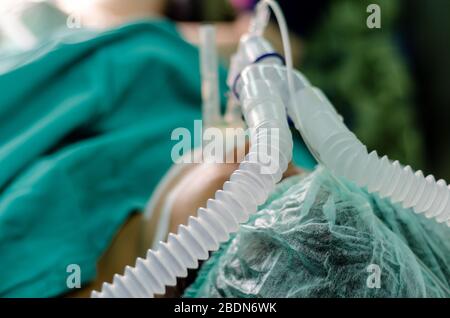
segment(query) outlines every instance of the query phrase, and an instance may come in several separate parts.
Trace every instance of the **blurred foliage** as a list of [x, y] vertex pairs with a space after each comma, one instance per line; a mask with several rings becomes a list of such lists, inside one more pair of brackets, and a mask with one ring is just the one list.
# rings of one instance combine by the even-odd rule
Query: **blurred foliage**
[[431, 1], [417, 0], [401, 0], [402, 4], [406, 10], [401, 10], [401, 25], [406, 47], [410, 55], [410, 67], [415, 78], [417, 108], [424, 134], [424, 141], [427, 169], [435, 175], [450, 181], [450, 123], [450, 96], [449, 92], [450, 74], [450, 0], [435, 0]]
[[[388, 0], [366, 1], [338, 0], [331, 2], [328, 13], [324, 15], [322, 23], [305, 47], [305, 58], [302, 70], [311, 81], [325, 92], [354, 132], [367, 146], [371, 150], [377, 150], [379, 154], [384, 154], [405, 164], [413, 165], [416, 170], [422, 167], [422, 144], [421, 135], [416, 126], [412, 96], [411, 79], [395, 44], [394, 31], [399, 2]], [[381, 9], [381, 29], [368, 29], [366, 22], [369, 15], [366, 10], [370, 3], [377, 3]]]

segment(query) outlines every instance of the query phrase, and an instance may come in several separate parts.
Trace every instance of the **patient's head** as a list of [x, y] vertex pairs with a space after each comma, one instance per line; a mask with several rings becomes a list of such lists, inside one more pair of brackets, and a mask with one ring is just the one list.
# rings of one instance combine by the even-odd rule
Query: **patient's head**
[[265, 205], [244, 224], [230, 240], [203, 265], [195, 282], [187, 291], [185, 297], [302, 297], [448, 297], [448, 292], [450, 269], [447, 264], [450, 253], [450, 244], [444, 243], [448, 229], [445, 224], [440, 224], [369, 193], [342, 179], [338, 180], [325, 170], [320, 168], [306, 177], [295, 176], [286, 180], [278, 186]]

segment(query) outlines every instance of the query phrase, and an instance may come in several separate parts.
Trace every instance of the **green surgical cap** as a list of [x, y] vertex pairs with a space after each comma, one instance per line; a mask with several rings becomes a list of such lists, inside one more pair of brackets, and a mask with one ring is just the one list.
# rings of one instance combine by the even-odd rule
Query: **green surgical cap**
[[185, 293], [185, 297], [450, 297], [450, 233], [447, 227], [367, 192], [344, 180], [335, 179], [328, 171], [319, 168], [307, 176], [296, 176], [282, 182], [266, 204], [226, 243], [203, 265], [195, 282]]

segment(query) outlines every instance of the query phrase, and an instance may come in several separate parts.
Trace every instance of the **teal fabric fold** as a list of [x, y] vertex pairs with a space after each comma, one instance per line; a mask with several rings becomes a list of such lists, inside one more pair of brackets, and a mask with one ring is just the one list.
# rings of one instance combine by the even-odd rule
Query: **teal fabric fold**
[[[171, 164], [171, 149], [175, 142], [171, 140], [171, 132], [178, 127], [193, 128], [193, 120], [201, 118], [201, 91], [197, 49], [183, 40], [172, 23], [164, 20], [135, 23], [102, 33], [84, 31], [42, 44], [35, 50], [18, 55], [3, 57], [0, 61], [0, 219], [0, 297], [36, 297], [57, 296], [69, 291], [66, 284], [68, 264], [80, 265], [82, 284], [90, 281], [96, 276], [96, 263], [130, 213], [142, 210], [156, 185]], [[225, 73], [221, 71], [221, 84], [225, 84]]]

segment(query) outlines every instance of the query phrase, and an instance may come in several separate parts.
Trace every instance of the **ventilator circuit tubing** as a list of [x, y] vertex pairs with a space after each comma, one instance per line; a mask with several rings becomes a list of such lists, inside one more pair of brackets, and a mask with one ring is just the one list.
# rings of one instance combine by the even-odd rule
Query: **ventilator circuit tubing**
[[296, 99], [302, 116], [294, 120], [299, 126], [311, 147], [322, 164], [328, 168], [335, 174], [346, 178], [362, 187], [366, 187], [370, 193], [378, 192], [381, 197], [386, 197], [395, 203], [400, 203], [406, 208], [411, 208], [417, 213], [422, 213], [429, 218], [433, 218], [441, 223], [446, 222], [450, 227], [450, 188], [443, 179], [436, 182], [433, 174], [425, 177], [421, 171], [414, 172], [410, 166], [403, 167], [398, 161], [392, 162], [385, 156], [380, 158], [375, 150], [369, 153], [367, 149], [336, 115], [334, 109], [324, 95], [318, 90], [311, 87], [306, 87], [296, 93]]
[[[286, 82], [289, 73], [285, 66], [273, 65], [255, 64], [248, 67], [242, 72], [240, 81], [236, 86], [240, 88], [243, 82], [253, 83], [252, 87], [257, 88], [259, 83], [264, 82], [268, 83], [277, 96], [282, 96], [283, 104], [287, 106], [288, 113], [297, 128], [301, 133], [311, 151], [321, 164], [326, 167], [335, 175], [344, 177], [362, 187], [366, 187], [370, 193], [377, 193], [383, 198], [388, 198], [394, 203], [400, 203], [406, 208], [412, 208], [416, 213], [420, 213], [441, 223], [446, 222], [450, 227], [450, 188], [443, 179], [436, 182], [433, 174], [425, 177], [421, 171], [414, 172], [410, 166], [403, 167], [398, 161], [392, 162], [385, 156], [380, 158], [376, 151], [368, 152], [367, 148], [347, 127], [333, 106], [319, 88], [312, 87], [308, 80], [299, 72], [295, 70], [293, 81], [294, 93], [287, 94]], [[270, 99], [270, 91], [263, 88], [253, 94]], [[294, 102], [288, 100], [293, 94]]]
[[[127, 266], [123, 275], [115, 275], [112, 284], [104, 283], [101, 292], [93, 292], [90, 297], [152, 297], [156, 294], [164, 294], [166, 286], [175, 286], [177, 277], [187, 277], [187, 268], [198, 268], [198, 260], [204, 260], [208, 258], [208, 252], [219, 249], [220, 243], [227, 241], [230, 233], [237, 231], [240, 223], [246, 222], [251, 214], [257, 212], [257, 207], [265, 202], [277, 182], [281, 180], [283, 173], [287, 168], [292, 156], [292, 137], [287, 124], [285, 110], [280, 99], [262, 82], [257, 90], [244, 86], [242, 107], [246, 121], [250, 129], [251, 145], [249, 152], [237, 170], [231, 175], [230, 180], [225, 183], [222, 190], [217, 190], [214, 199], [208, 200], [206, 207], [198, 210], [196, 217], [190, 217], [187, 226], [180, 224], [177, 234], [169, 234], [167, 242], [160, 242], [156, 250], [149, 250], [145, 259], [139, 257], [134, 268]], [[266, 91], [269, 98], [259, 96], [259, 90]], [[261, 158], [261, 150], [265, 150]]]

